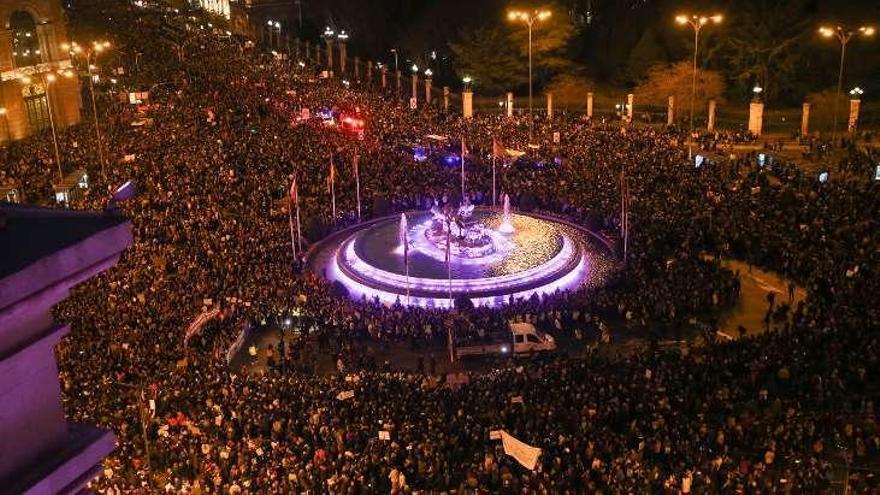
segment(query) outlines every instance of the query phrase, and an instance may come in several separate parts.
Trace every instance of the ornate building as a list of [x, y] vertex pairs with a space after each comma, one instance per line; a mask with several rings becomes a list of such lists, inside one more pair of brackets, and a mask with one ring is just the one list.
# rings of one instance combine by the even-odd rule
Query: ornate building
[[47, 128], [53, 123], [57, 128], [77, 123], [80, 119], [80, 91], [78, 77], [56, 77], [52, 75], [61, 72], [73, 76], [73, 70], [67, 51], [62, 49], [62, 44], [68, 42], [60, 0], [7, 0], [0, 3], [0, 99], [0, 142], [22, 138]]

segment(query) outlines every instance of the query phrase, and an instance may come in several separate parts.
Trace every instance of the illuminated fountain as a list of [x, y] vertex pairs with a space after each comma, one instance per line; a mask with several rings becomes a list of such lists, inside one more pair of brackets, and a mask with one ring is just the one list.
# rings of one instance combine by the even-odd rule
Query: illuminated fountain
[[507, 234], [511, 234], [515, 231], [511, 221], [510, 202], [509, 195], [505, 194], [503, 202], [503, 211], [502, 222], [498, 229], [500, 233]]
[[469, 297], [475, 305], [499, 306], [516, 299], [574, 289], [590, 284], [600, 285], [615, 264], [610, 249], [599, 237], [580, 227], [539, 215], [513, 214], [510, 210], [509, 197], [505, 197], [502, 211], [465, 204], [458, 206], [436, 206], [429, 211], [409, 212], [405, 215], [380, 218], [336, 233], [322, 241], [309, 252], [308, 261], [311, 270], [345, 286], [353, 298], [377, 299], [388, 304], [398, 303], [431, 307], [449, 307], [456, 297]]

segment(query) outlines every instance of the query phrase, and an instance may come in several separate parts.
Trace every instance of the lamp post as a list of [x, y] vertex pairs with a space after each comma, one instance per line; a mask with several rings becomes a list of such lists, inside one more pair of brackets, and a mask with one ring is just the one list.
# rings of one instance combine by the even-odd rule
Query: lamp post
[[[96, 67], [93, 63], [94, 58], [100, 53], [111, 46], [109, 42], [105, 41], [96, 41], [92, 43], [92, 47], [86, 50], [86, 60], [89, 83], [90, 98], [92, 106], [96, 137], [97, 152], [103, 178], [105, 175], [105, 162], [103, 154], [103, 145], [102, 140], [96, 107], [96, 103], [94, 91], [94, 78], [93, 71]], [[62, 49], [68, 49], [71, 56], [73, 57], [82, 52], [82, 48], [75, 43], [62, 45]]]
[[533, 101], [532, 52], [532, 30], [533, 26], [536, 21], [544, 21], [552, 15], [550, 11], [542, 10], [535, 10], [531, 12], [513, 10], [508, 12], [508, 20], [522, 22], [526, 24], [528, 28], [528, 38], [529, 90], [529, 140], [531, 143], [533, 132]]
[[699, 38], [700, 32], [704, 26], [710, 23], [719, 24], [723, 21], [723, 15], [717, 14], [710, 16], [698, 14], [692, 15], [680, 15], [676, 16], [676, 22], [680, 25], [690, 25], [694, 31], [694, 46], [693, 61], [692, 84], [692, 92], [690, 105], [688, 151], [689, 155], [690, 160], [693, 154], [693, 143], [694, 117], [696, 93]]
[[[50, 72], [48, 73], [40, 73], [39, 77], [42, 82], [44, 87], [50, 124], [53, 140], [55, 160], [59, 175], [59, 182], [63, 180], [63, 175], [60, 158], [60, 153], [57, 138], [56, 128], [54, 123], [53, 106], [51, 102], [50, 88], [50, 84], [57, 80], [56, 74]], [[24, 76], [20, 80], [25, 85], [30, 84], [30, 77]], [[65, 77], [71, 77], [74, 75], [71, 72], [65, 71], [60, 73]]]
[[[280, 41], [281, 23], [270, 19], [267, 22], [269, 33], [270, 46], [277, 49], [280, 47]], [[275, 35], [274, 42], [272, 37], [273, 33]]]
[[859, 27], [856, 31], [845, 26], [838, 25], [832, 28], [823, 26], [819, 28], [819, 32], [823, 37], [828, 38], [836, 37], [840, 43], [841, 49], [840, 54], [839, 73], [837, 91], [835, 96], [833, 120], [833, 126], [832, 137], [836, 137], [837, 129], [839, 105], [839, 101], [842, 96], [842, 89], [844, 73], [846, 50], [848, 43], [856, 33], [865, 38], [872, 37], [876, 31], [874, 27], [868, 26]]

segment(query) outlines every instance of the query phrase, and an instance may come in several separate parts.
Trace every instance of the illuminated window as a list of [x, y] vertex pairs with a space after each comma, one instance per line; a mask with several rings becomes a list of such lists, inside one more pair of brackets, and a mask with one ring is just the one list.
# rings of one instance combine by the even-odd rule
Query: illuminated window
[[41, 85], [35, 84], [33, 85], [25, 86], [22, 92], [28, 119], [31, 129], [36, 133], [50, 126], [48, 103], [45, 88]]
[[22, 11], [15, 11], [10, 18], [10, 30], [12, 34], [12, 48], [14, 65], [17, 67], [23, 67], [35, 65], [42, 61], [39, 41], [36, 29], [36, 24], [32, 16], [26, 12]]

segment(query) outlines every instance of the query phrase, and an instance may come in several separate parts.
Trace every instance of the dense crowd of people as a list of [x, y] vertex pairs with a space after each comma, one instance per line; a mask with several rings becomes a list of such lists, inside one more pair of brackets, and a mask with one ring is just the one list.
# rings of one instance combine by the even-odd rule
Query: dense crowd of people
[[[494, 115], [465, 120], [434, 105], [414, 112], [374, 82], [348, 85], [320, 77], [320, 67], [260, 53], [253, 45], [224, 35], [198, 16], [119, 7], [117, 44], [144, 56], [126, 72], [134, 79], [156, 83], [147, 104], [135, 109], [113, 104], [112, 116], [101, 120], [109, 164], [104, 175], [92, 174], [92, 189], [69, 206], [104, 210], [116, 186], [134, 179], [140, 194], [116, 206], [132, 221], [135, 240], [117, 267], [76, 289], [55, 315], [74, 329], [57, 350], [65, 405], [72, 419], [114, 429], [120, 443], [91, 487], [101, 493], [397, 493], [449, 491], [503, 493], [822, 493], [846, 469], [849, 488], [864, 494], [878, 489], [872, 466], [880, 451], [876, 405], [880, 347], [876, 333], [880, 233], [877, 183], [855, 177], [822, 183], [779, 158], [760, 165], [754, 155], [714, 157], [698, 168], [688, 161], [680, 130], [594, 122], [569, 116], [533, 122], [537, 150], [529, 148], [529, 120]], [[780, 273], [806, 288], [810, 297], [747, 338], [662, 352], [653, 347], [629, 356], [556, 357], [507, 365], [452, 389], [432, 372], [358, 366], [353, 358], [332, 375], [271, 367], [260, 374], [229, 368], [224, 353], [244, 325], [297, 311], [324, 340], [344, 341], [356, 349], [358, 339], [445, 343], [449, 312], [349, 300], [292, 255], [288, 218], [290, 183], [297, 177], [305, 241], [314, 242], [335, 227], [357, 221], [352, 165], [357, 155], [364, 217], [460, 201], [458, 168], [434, 159], [417, 161], [404, 145], [421, 142], [431, 133], [466, 139], [469, 201], [490, 204], [493, 142], [528, 152], [524, 158], [499, 160], [499, 185], [517, 208], [538, 210], [582, 223], [619, 245], [622, 176], [630, 193], [629, 248], [605, 286], [519, 301], [498, 309], [476, 308], [455, 317], [456, 335], [464, 339], [492, 333], [511, 319], [529, 319], [556, 333], [591, 329], [597, 317], [652, 336], [680, 338], [698, 320], [711, 328], [715, 317], [738, 299], [739, 278], [711, 260], [730, 256]], [[0, 150], [3, 176], [16, 181], [30, 202], [49, 199], [56, 169], [49, 136], [38, 135]], [[97, 162], [89, 123], [59, 133], [64, 165]], [[500, 428], [543, 451], [536, 470], [523, 469], [489, 435]], [[302, 120], [301, 108], [359, 115], [368, 123], [362, 138], [314, 119]], [[207, 306], [220, 306], [222, 316], [185, 341], [187, 325]], [[856, 172], [868, 168], [871, 154], [854, 150], [839, 168]], [[332, 218], [327, 181], [330, 160], [336, 165], [337, 218]], [[707, 139], [712, 143], [740, 138], [720, 134]]]

